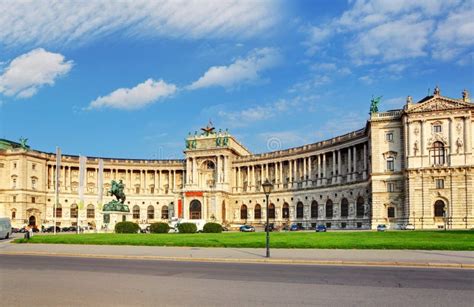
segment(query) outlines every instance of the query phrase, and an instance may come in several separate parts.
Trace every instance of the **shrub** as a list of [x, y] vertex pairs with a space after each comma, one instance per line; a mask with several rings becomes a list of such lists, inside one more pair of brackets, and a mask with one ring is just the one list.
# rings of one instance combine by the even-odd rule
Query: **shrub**
[[209, 222], [204, 225], [203, 230], [204, 233], [221, 233], [222, 231], [222, 227], [220, 224], [211, 222]]
[[150, 226], [150, 233], [168, 233], [170, 229], [170, 226], [166, 223], [160, 222], [156, 222], [158, 223], [152, 223]]
[[124, 222], [120, 222], [115, 225], [115, 233], [137, 233], [139, 230], [139, 225], [133, 222], [126, 221]]
[[180, 223], [178, 226], [179, 233], [196, 233], [197, 231], [197, 226], [193, 223]]

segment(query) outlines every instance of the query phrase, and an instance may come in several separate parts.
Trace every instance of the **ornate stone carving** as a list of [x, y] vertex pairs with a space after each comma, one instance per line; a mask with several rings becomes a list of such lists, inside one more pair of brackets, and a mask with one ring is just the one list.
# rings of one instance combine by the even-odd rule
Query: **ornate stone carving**
[[414, 155], [416, 156], [419, 150], [419, 142], [417, 139], [414, 143], [413, 147]]
[[434, 90], [434, 96], [440, 96], [440, 89], [437, 84]]
[[456, 143], [456, 148], [457, 146], [456, 150], [458, 154], [464, 145], [463, 140], [459, 137], [458, 136]]
[[441, 142], [445, 145], [448, 145], [448, 141], [447, 137], [446, 137], [440, 133], [434, 133], [431, 138], [430, 138], [428, 142], [428, 146], [431, 147], [433, 143], [437, 142], [437, 141]]
[[470, 102], [469, 92], [465, 89], [464, 89], [462, 93], [462, 98], [464, 102]]

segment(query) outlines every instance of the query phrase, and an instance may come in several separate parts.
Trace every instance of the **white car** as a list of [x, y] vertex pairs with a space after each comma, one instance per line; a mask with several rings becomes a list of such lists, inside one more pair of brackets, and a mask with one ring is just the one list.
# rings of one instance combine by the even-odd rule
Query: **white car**
[[12, 229], [11, 228], [11, 222], [9, 218], [0, 218], [0, 238], [4, 238], [7, 239], [10, 237]]
[[412, 224], [408, 224], [406, 225], [401, 229], [406, 230], [415, 230], [415, 226]]

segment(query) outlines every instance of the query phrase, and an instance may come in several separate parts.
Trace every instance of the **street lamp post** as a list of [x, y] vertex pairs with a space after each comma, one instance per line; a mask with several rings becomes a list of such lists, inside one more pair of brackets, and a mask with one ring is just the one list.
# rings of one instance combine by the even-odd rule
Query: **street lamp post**
[[265, 226], [266, 234], [266, 257], [268, 258], [270, 257], [270, 253], [269, 238], [270, 240], [269, 233], [269, 196], [273, 188], [273, 184], [267, 178], [263, 184], [262, 185], [266, 199], [266, 228]]

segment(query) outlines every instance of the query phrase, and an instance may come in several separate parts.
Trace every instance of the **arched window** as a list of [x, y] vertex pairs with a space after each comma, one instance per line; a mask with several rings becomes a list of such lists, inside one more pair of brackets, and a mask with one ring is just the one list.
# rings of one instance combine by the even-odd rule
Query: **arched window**
[[395, 218], [395, 208], [393, 207], [388, 207], [387, 210], [387, 217], [390, 218]]
[[190, 204], [190, 219], [201, 219], [201, 204], [199, 200], [192, 200]]
[[304, 206], [302, 202], [298, 202], [297, 205], [296, 212], [297, 210], [296, 214], [297, 216], [295, 217], [299, 218], [303, 218], [304, 216]]
[[147, 212], [147, 219], [154, 219], [155, 217], [155, 211], [153, 206], [151, 204], [149, 207], [148, 205]]
[[254, 218], [257, 219], [261, 219], [261, 206], [258, 204], [257, 203], [254, 209]]
[[87, 218], [95, 218], [95, 210], [93, 205], [91, 204], [90, 203], [87, 207]]
[[288, 219], [289, 217], [289, 205], [286, 203], [283, 204], [282, 212], [282, 216], [284, 219]]
[[356, 205], [356, 216], [359, 218], [364, 217], [364, 201], [363, 197], [358, 197]]
[[140, 209], [138, 205], [135, 205], [133, 208], [132, 212], [133, 216], [133, 219], [139, 219], [140, 217]]
[[275, 219], [275, 208], [274, 204], [270, 204], [268, 208], [268, 218], [271, 219]]
[[246, 205], [242, 205], [240, 211], [240, 219], [245, 220], [247, 219], [247, 207]]
[[70, 217], [73, 218], [77, 218], [78, 216], [78, 208], [77, 203], [76, 205], [75, 203], [71, 205], [70, 210]]
[[343, 198], [341, 202], [341, 217], [348, 217], [349, 209], [349, 204], [347, 199], [345, 198]]
[[326, 218], [332, 218], [333, 216], [333, 203], [332, 201], [328, 199], [326, 203]]
[[161, 219], [169, 219], [169, 211], [168, 206], [163, 206], [161, 210]]
[[437, 217], [444, 217], [445, 215], [445, 205], [444, 201], [440, 200], [437, 200], [434, 205], [434, 216]]
[[433, 144], [433, 146], [432, 153], [434, 166], [435, 165], [444, 165], [445, 163], [445, 153], [444, 144], [441, 142], [438, 141]]
[[311, 218], [318, 218], [318, 205], [317, 201], [312, 201], [311, 206]]
[[55, 213], [54, 216], [58, 218], [62, 218], [62, 209], [61, 204], [57, 204], [56, 207]]
[[14, 207], [11, 211], [11, 218], [13, 221], [16, 217], [16, 210]]

